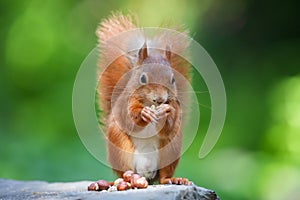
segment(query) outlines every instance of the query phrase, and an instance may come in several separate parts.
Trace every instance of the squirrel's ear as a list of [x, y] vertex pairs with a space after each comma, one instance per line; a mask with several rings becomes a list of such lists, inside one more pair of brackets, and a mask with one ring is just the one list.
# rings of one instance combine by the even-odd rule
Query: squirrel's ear
[[148, 52], [146, 42], [145, 42], [142, 48], [139, 50], [138, 55], [138, 64], [142, 64], [144, 60], [148, 57]]
[[166, 47], [165, 56], [166, 54], [166, 58], [169, 62], [171, 59], [171, 53], [172, 55], [170, 47], [168, 44]]

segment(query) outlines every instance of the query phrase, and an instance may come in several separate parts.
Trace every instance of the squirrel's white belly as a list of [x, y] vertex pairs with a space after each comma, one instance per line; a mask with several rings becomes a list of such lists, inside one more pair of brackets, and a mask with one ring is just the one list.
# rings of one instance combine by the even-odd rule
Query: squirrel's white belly
[[158, 157], [159, 139], [157, 135], [156, 126], [153, 124], [148, 124], [141, 132], [134, 134], [131, 138], [134, 144], [135, 148], [134, 156], [133, 161], [133, 166], [134, 166], [137, 173], [149, 179], [153, 179], [156, 175], [158, 168]]

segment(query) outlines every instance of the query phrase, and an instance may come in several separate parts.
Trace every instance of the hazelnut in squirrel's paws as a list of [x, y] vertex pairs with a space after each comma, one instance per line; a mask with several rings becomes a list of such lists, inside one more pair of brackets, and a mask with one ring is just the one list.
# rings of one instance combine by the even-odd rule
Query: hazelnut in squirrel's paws
[[[181, 156], [182, 142], [182, 115], [184, 107], [182, 105], [186, 104], [188, 99], [187, 95], [177, 95], [185, 94], [188, 87], [187, 81], [191, 79], [190, 72], [192, 67], [183, 57], [188, 51], [189, 45], [188, 30], [174, 35], [177, 30], [165, 29], [148, 34], [144, 29], [139, 29], [135, 23], [132, 16], [116, 13], [101, 22], [96, 32], [99, 40], [100, 53], [98, 65], [100, 69], [98, 92], [100, 102], [99, 106], [102, 111], [106, 131], [108, 160], [116, 174], [126, 182], [134, 174], [130, 172], [123, 177], [125, 171], [129, 170], [143, 176], [133, 182], [139, 188], [147, 187], [149, 181], [154, 182], [158, 180], [162, 184], [177, 184], [190, 185], [189, 180], [182, 178], [172, 178]], [[126, 190], [129, 186], [122, 182], [118, 187]]]
[[171, 111], [172, 109], [172, 112], [174, 108], [167, 104], [162, 104], [158, 106], [153, 105], [150, 107], [146, 106], [142, 109], [141, 114], [142, 119], [146, 122], [150, 123], [152, 122], [157, 124], [159, 121], [160, 120], [166, 118]]
[[152, 107], [149, 107], [147, 106], [143, 108], [141, 112], [141, 116], [144, 121], [149, 123], [151, 122], [158, 123], [158, 119], [159, 119], [156, 114], [156, 113]]

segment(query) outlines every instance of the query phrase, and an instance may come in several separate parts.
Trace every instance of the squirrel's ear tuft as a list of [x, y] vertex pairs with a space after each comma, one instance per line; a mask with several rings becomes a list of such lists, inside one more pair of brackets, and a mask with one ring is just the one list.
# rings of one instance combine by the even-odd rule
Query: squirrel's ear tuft
[[148, 52], [146, 42], [145, 42], [142, 48], [139, 50], [138, 55], [138, 64], [142, 64], [144, 60], [148, 57]]
[[166, 58], [169, 62], [171, 59], [171, 53], [172, 55], [170, 47], [168, 44], [166, 47], [165, 56], [166, 54]]

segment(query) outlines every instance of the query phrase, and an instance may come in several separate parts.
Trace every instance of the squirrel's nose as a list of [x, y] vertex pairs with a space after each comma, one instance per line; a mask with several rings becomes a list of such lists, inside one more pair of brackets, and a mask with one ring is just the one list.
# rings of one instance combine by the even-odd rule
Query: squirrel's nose
[[156, 97], [158, 98], [154, 98], [153, 101], [155, 103], [160, 104], [164, 103], [164, 99], [161, 97]]

